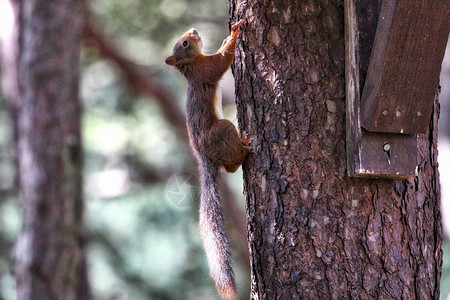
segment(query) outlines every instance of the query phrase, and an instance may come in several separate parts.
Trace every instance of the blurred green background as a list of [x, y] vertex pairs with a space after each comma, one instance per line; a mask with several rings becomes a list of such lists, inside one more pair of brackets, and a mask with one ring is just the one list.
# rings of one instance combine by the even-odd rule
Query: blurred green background
[[[114, 299], [219, 299], [208, 273], [208, 269], [197, 226], [198, 189], [191, 170], [192, 159], [189, 149], [176, 136], [173, 129], [164, 118], [158, 105], [151, 97], [140, 96], [129, 89], [114, 64], [100, 55], [94, 46], [85, 46], [82, 52], [81, 96], [84, 105], [83, 130], [85, 157], [85, 226], [88, 238], [88, 260], [90, 280], [95, 298], [99, 300]], [[177, 73], [162, 62], [169, 55], [175, 42], [182, 33], [193, 26], [203, 35], [205, 52], [212, 53], [219, 48], [228, 31], [228, 2], [223, 0], [200, 1], [164, 0], [90, 0], [92, 17], [97, 25], [128, 58], [147, 67], [153, 77], [176, 96], [178, 108], [184, 112], [185, 80]], [[14, 169], [12, 161], [11, 130], [5, 104], [1, 100], [0, 105], [0, 300], [11, 300], [15, 298], [10, 256], [15, 237], [20, 229], [20, 216], [14, 188]], [[248, 299], [249, 289], [248, 267], [237, 254], [237, 247], [247, 248], [243, 239], [233, 245], [234, 265], [241, 299]], [[229, 73], [223, 81], [223, 96], [229, 100], [224, 105], [224, 116], [236, 123], [233, 99], [233, 83]], [[444, 247], [444, 260], [441, 299], [450, 299], [450, 245], [447, 238]], [[242, 172], [227, 176], [241, 210], [245, 210], [242, 192]], [[449, 135], [444, 128], [444, 137]], [[441, 113], [444, 118], [449, 113]]]

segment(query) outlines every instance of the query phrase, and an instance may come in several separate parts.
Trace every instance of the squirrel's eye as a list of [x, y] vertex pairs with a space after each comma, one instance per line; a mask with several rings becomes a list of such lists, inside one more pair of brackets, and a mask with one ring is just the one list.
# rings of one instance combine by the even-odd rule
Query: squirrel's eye
[[186, 41], [183, 41], [182, 45], [185, 49], [189, 44], [187, 40], [185, 40]]

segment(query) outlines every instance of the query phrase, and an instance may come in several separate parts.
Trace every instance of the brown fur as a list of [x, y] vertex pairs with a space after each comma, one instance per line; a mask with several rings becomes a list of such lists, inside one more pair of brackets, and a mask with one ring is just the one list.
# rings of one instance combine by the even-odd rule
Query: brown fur
[[215, 98], [218, 83], [224, 73], [230, 66], [234, 57], [234, 51], [236, 39], [240, 33], [239, 27], [242, 23], [242, 20], [232, 27], [231, 36], [226, 39], [218, 52], [212, 55], [203, 55], [201, 51], [202, 41], [197, 31], [192, 29], [183, 34], [174, 47], [173, 54], [166, 59], [166, 63], [175, 66], [186, 78], [188, 82], [187, 97], [187, 124], [191, 146], [198, 162], [201, 178], [200, 229], [210, 267], [210, 273], [222, 298], [231, 299], [236, 298], [236, 289], [232, 267], [228, 240], [224, 230], [224, 224], [219, 197], [218, 187], [219, 169], [223, 169], [229, 172], [235, 172], [243, 162], [248, 153], [250, 142], [244, 133], [240, 138], [236, 128], [230, 121], [217, 118], [215, 107], [217, 101], [221, 101]]

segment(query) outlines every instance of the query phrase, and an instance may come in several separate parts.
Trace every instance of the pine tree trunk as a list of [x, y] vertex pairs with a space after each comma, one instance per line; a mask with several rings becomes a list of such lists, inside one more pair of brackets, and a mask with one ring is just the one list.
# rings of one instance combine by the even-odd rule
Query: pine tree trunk
[[230, 7], [233, 23], [240, 19], [245, 21], [234, 64], [237, 95], [238, 117], [241, 130], [246, 131], [253, 140], [254, 153], [250, 155], [244, 166], [244, 185], [247, 203], [248, 239], [250, 249], [252, 278], [251, 299], [438, 299], [442, 259], [441, 244], [442, 240], [436, 148], [438, 104], [436, 99], [433, 117], [430, 121], [429, 133], [418, 137], [418, 177], [407, 180], [367, 179], [349, 178], [346, 173], [345, 128], [344, 42], [344, 22], [342, 2], [337, 0], [285, 1], [230, 0]]
[[3, 73], [11, 83], [18, 82], [15, 92], [13, 88], [5, 95], [9, 98], [17, 131], [16, 140], [17, 157], [22, 213], [22, 228], [15, 248], [15, 274], [17, 281], [17, 300], [45, 299], [84, 300], [90, 297], [83, 258], [83, 246], [81, 225], [82, 217], [82, 155], [80, 133], [80, 119], [81, 109], [78, 94], [80, 45], [84, 11], [83, 1], [70, 0], [54, 1], [39, 0], [35, 1], [18, 1], [11, 1], [16, 13], [15, 32], [17, 40], [11, 39], [8, 56], [10, 65]]

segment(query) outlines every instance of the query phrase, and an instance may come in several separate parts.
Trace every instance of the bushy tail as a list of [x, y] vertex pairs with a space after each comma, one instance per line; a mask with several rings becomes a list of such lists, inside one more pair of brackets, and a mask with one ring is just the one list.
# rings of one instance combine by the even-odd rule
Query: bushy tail
[[236, 289], [233, 271], [231, 265], [231, 257], [229, 247], [229, 243], [224, 228], [224, 221], [222, 213], [218, 190], [219, 168], [211, 162], [207, 160], [200, 159], [201, 185], [201, 197], [199, 217], [200, 231], [203, 241], [210, 269], [210, 274], [215, 283], [220, 296], [227, 299], [232, 299], [236, 298]]

